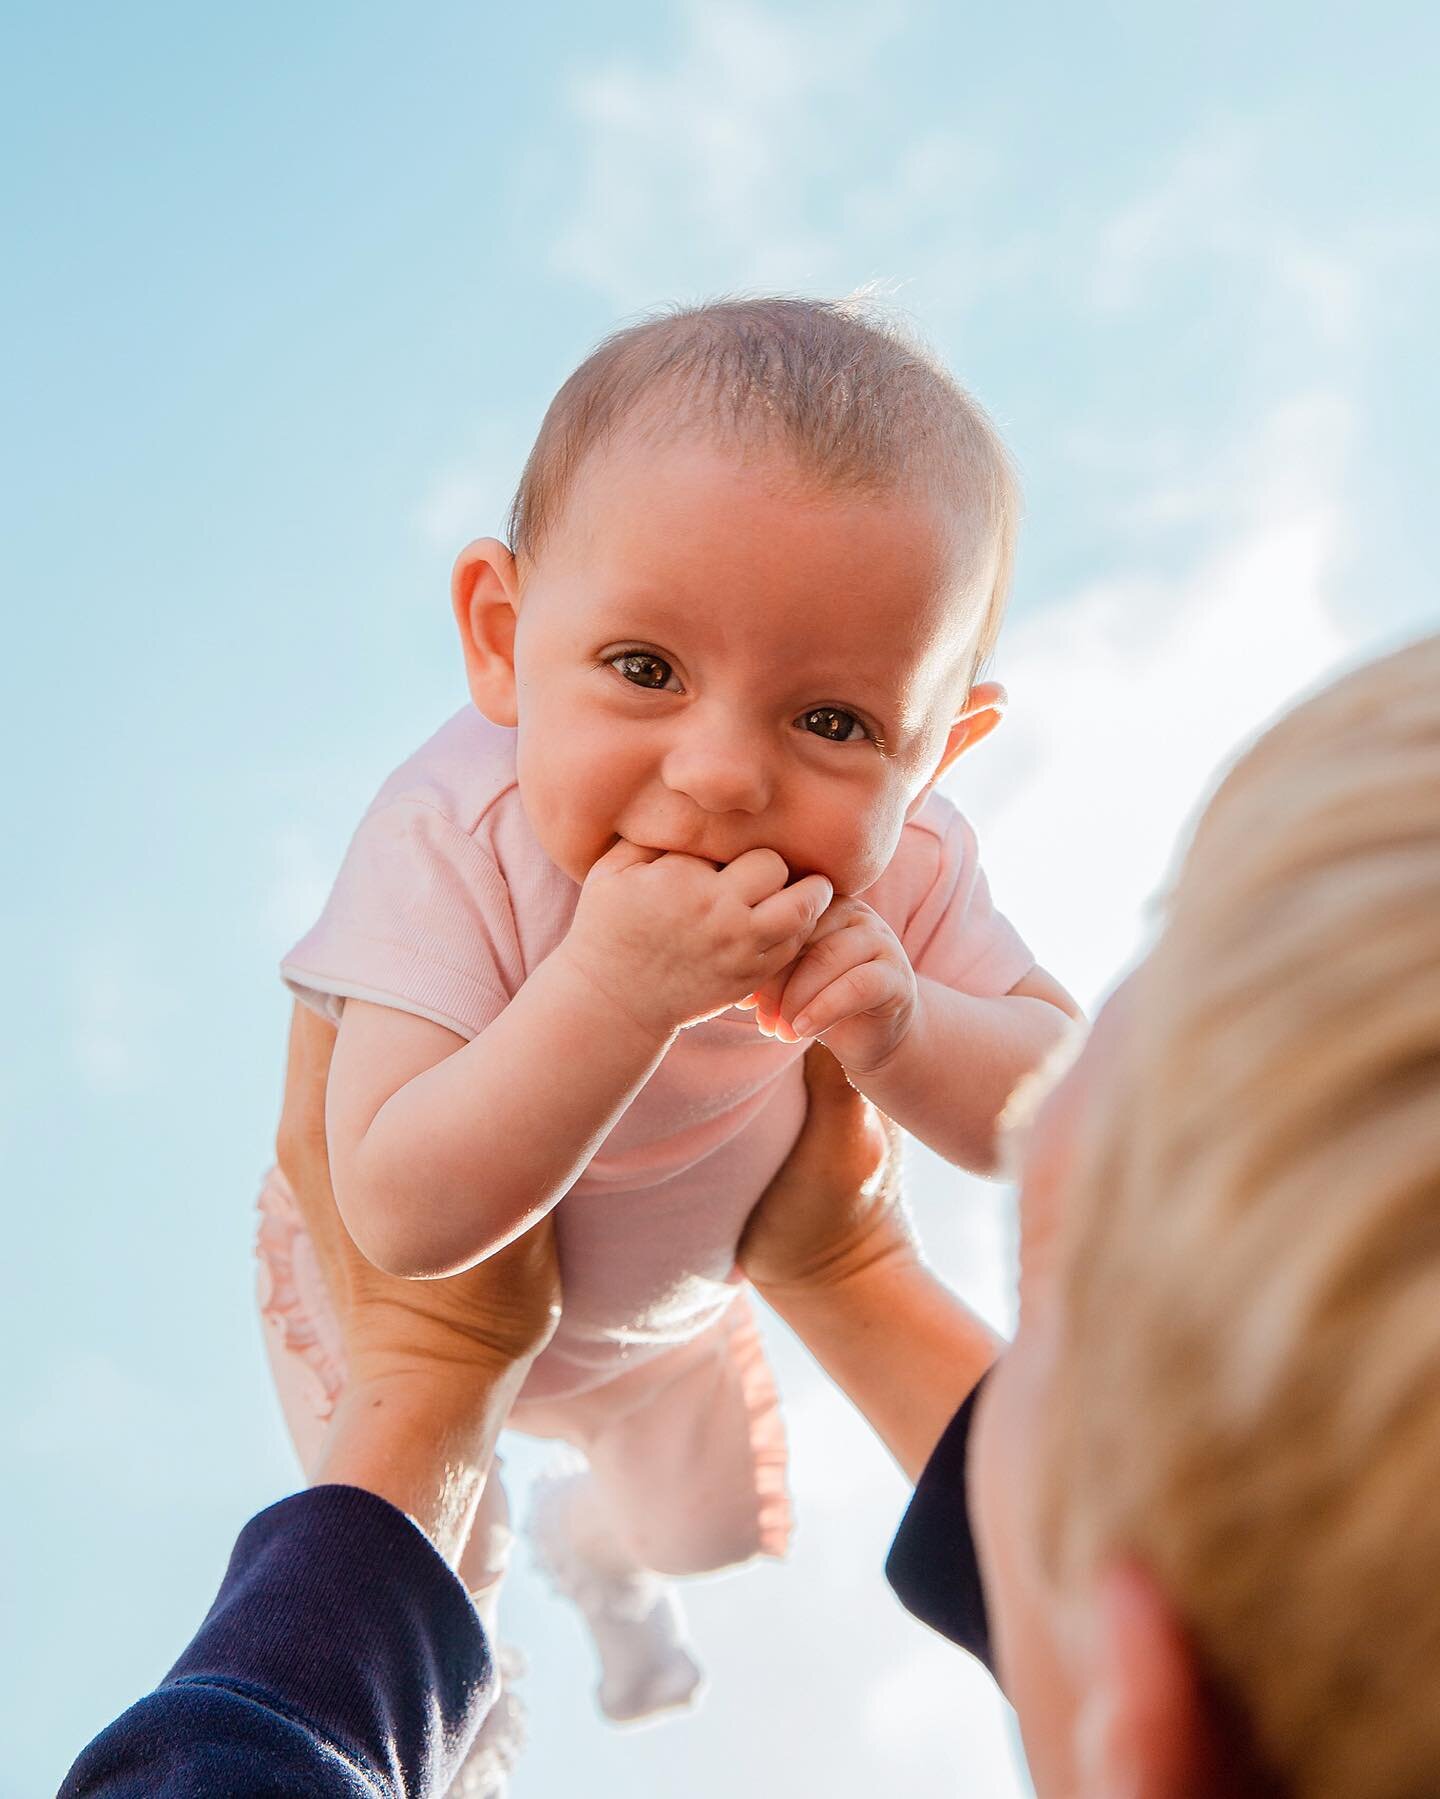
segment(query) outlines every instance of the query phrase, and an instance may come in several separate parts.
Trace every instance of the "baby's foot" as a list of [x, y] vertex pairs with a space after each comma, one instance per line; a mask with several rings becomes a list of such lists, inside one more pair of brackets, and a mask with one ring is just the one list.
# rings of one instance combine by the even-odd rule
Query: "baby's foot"
[[600, 1660], [601, 1676], [596, 1695], [602, 1712], [614, 1722], [641, 1722], [693, 1704], [698, 1695], [703, 1675], [688, 1645], [682, 1612], [672, 1582], [633, 1563], [603, 1525], [588, 1473], [541, 1478], [529, 1520], [529, 1534], [538, 1562], [556, 1590], [572, 1601], [584, 1615]]
[[632, 1575], [586, 1585], [571, 1595], [586, 1617], [601, 1662], [601, 1678], [596, 1692], [601, 1711], [614, 1723], [632, 1723], [655, 1719], [669, 1712], [686, 1708], [696, 1701], [702, 1681], [701, 1669], [687, 1646], [683, 1617], [672, 1583], [646, 1570]]
[[501, 1688], [448, 1792], [449, 1799], [505, 1799], [509, 1789], [509, 1777], [527, 1740], [524, 1707], [514, 1693], [513, 1682], [526, 1672], [524, 1658], [513, 1647], [501, 1646], [495, 1654]]

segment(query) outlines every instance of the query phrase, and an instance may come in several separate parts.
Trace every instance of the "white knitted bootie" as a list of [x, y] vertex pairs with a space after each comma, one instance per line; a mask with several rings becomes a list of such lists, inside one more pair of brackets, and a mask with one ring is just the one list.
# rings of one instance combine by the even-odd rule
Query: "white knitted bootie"
[[537, 1561], [555, 1589], [576, 1605], [585, 1619], [601, 1665], [597, 1696], [601, 1712], [615, 1723], [637, 1723], [692, 1705], [699, 1696], [703, 1674], [689, 1647], [682, 1611], [672, 1582], [631, 1562], [608, 1529], [589, 1472], [542, 1476], [536, 1485], [527, 1530]]

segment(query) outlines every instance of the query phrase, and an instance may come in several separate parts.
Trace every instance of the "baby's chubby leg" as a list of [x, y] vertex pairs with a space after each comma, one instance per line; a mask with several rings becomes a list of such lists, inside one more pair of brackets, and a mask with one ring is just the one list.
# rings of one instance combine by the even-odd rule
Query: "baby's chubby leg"
[[701, 1684], [701, 1668], [690, 1650], [682, 1612], [671, 1582], [637, 1561], [594, 1475], [588, 1470], [547, 1476], [538, 1484], [527, 1527], [535, 1557], [555, 1589], [575, 1605], [585, 1619], [601, 1668], [596, 1697], [603, 1713], [616, 1723], [633, 1723], [655, 1718], [693, 1703]]
[[740, 1297], [717, 1327], [596, 1393], [551, 1406], [517, 1407], [516, 1427], [564, 1437], [584, 1450], [590, 1470], [549, 1480], [538, 1491], [529, 1531], [538, 1557], [555, 1583], [585, 1614], [601, 1660], [600, 1705], [616, 1721], [638, 1720], [692, 1701], [700, 1681], [669, 1576], [710, 1572], [785, 1550], [789, 1529], [784, 1440], [775, 1392], [747, 1302]]
[[669, 1363], [671, 1374], [646, 1402], [635, 1406], [586, 1444], [586, 1453], [609, 1512], [619, 1522], [629, 1551], [645, 1566], [675, 1576], [717, 1572], [760, 1556], [781, 1557], [787, 1550], [792, 1522], [786, 1484], [787, 1450], [779, 1401], [747, 1296], [734, 1300], [719, 1324], [661, 1361], [657, 1373]]

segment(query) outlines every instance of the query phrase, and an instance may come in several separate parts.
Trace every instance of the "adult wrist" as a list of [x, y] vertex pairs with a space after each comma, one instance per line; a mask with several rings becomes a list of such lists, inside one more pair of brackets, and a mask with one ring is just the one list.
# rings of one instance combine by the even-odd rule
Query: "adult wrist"
[[453, 1566], [467, 1539], [502, 1428], [532, 1360], [524, 1356], [487, 1378], [478, 1364], [469, 1361], [452, 1374], [439, 1365], [415, 1363], [350, 1381], [333, 1416], [312, 1484], [349, 1485], [368, 1491], [409, 1515]]
[[803, 1268], [778, 1277], [752, 1278], [752, 1284], [770, 1307], [782, 1316], [803, 1312], [822, 1314], [831, 1308], [848, 1309], [858, 1288], [923, 1266], [918, 1244], [909, 1230], [896, 1225], [888, 1216], [885, 1225], [863, 1238], [853, 1240]]

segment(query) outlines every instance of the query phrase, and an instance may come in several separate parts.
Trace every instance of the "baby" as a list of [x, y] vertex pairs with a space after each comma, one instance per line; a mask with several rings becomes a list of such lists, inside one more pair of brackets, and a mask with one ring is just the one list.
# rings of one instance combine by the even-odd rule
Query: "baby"
[[[1074, 1006], [991, 904], [971, 828], [933, 786], [998, 720], [1003, 690], [978, 678], [1001, 624], [1018, 502], [1006, 454], [986, 416], [925, 353], [845, 305], [772, 298], [680, 310], [618, 332], [585, 361], [552, 402], [520, 482], [507, 545], [484, 538], [460, 554], [452, 589], [472, 700], [387, 780], [358, 828], [321, 919], [283, 962], [290, 988], [339, 1024], [326, 1117], [336, 1201], [361, 1251], [389, 1272], [430, 1279], [474, 1264], [556, 1207], [565, 1310], [511, 1417], [514, 1428], [574, 1444], [589, 1468], [541, 1489], [536, 1550], [586, 1616], [601, 1656], [601, 1708], [629, 1720], [687, 1701], [699, 1680], [665, 1576], [700, 1572], [785, 1550], [789, 1526], [778, 1406], [735, 1261], [746, 1216], [794, 1142], [804, 1114], [803, 1047], [818, 1038], [881, 1109], [956, 1164], [988, 1173], [1003, 1103], [1063, 1030]], [[344, 1375], [288, 1192], [273, 1174], [262, 1197], [261, 1245], [272, 1356], [302, 1457], [310, 1461]], [[461, 1572], [489, 1608], [510, 1540], [495, 1480]], [[482, 1742], [469, 1791], [500, 1792], [507, 1752]]]

